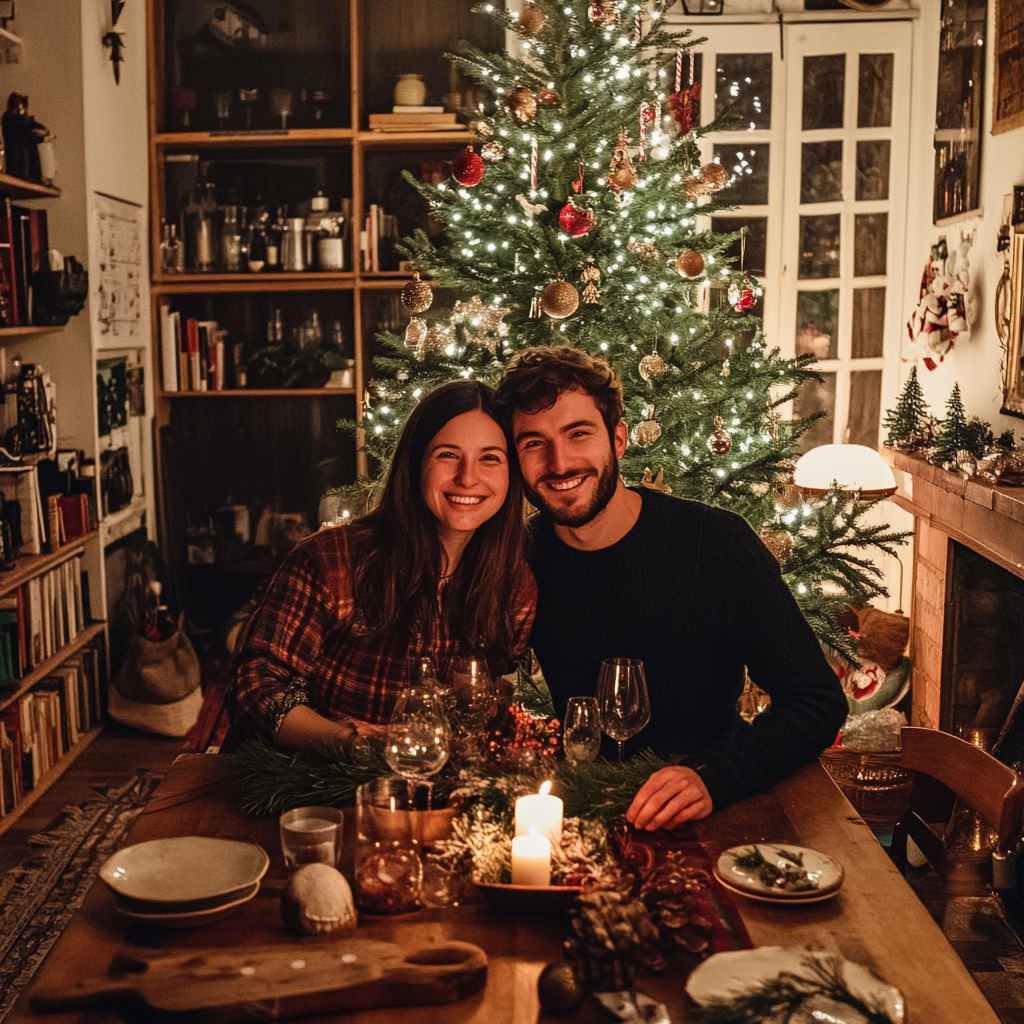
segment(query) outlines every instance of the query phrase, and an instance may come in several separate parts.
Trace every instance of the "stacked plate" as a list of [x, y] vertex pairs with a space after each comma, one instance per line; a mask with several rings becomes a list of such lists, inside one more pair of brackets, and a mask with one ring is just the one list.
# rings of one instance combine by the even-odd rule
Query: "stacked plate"
[[121, 849], [101, 866], [99, 876], [115, 894], [115, 907], [127, 917], [163, 927], [184, 928], [212, 923], [226, 916], [255, 896], [270, 860], [260, 845], [240, 841], [194, 836], [150, 841]]
[[730, 892], [755, 900], [777, 904], [798, 905], [820, 902], [831, 898], [839, 891], [843, 880], [843, 867], [826, 855], [814, 850], [788, 844], [754, 843], [728, 849], [719, 857], [715, 869], [716, 878]]

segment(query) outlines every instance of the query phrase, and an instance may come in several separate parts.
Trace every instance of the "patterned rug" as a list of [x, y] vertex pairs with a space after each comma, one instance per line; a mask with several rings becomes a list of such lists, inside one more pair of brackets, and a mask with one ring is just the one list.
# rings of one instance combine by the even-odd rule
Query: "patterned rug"
[[58, 826], [29, 840], [30, 850], [22, 864], [0, 876], [0, 1021], [2, 1021], [78, 908], [103, 862], [112, 854], [160, 781], [160, 776], [143, 770], [126, 783], [109, 789], [85, 804], [65, 808]]

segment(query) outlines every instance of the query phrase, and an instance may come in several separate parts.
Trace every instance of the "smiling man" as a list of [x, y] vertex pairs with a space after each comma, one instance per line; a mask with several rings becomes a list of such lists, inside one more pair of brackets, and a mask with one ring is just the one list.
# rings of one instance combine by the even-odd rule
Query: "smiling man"
[[[505, 369], [497, 397], [510, 418], [514, 443], [529, 498], [540, 509], [532, 565], [539, 588], [531, 640], [560, 715], [569, 696], [593, 695], [602, 658], [637, 658], [644, 662], [651, 702], [651, 721], [627, 746], [632, 751], [648, 748], [682, 763], [654, 773], [636, 795], [626, 816], [639, 829], [669, 828], [768, 787], [817, 757], [833, 740], [846, 715], [846, 699], [811, 630], [782, 579], [778, 564], [742, 518], [730, 512], [647, 489], [625, 488], [617, 466], [628, 442], [620, 388], [608, 363], [575, 349], [555, 346], [524, 350]], [[771, 696], [771, 708], [752, 723], [743, 722], [735, 708], [747, 673]]]

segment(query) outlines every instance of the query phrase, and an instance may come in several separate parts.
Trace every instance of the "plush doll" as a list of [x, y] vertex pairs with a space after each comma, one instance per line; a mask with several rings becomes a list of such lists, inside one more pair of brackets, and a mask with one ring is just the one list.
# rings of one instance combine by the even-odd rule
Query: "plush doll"
[[945, 260], [930, 258], [923, 275], [920, 302], [907, 324], [909, 343], [905, 350], [905, 358], [921, 358], [928, 369], [933, 370], [941, 363], [959, 335], [970, 331], [965, 314], [963, 295], [955, 291], [955, 279], [946, 272]]

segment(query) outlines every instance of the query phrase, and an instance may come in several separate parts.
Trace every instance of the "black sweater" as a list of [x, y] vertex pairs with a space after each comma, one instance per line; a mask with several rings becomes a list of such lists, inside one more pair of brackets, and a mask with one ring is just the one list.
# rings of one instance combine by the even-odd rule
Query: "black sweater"
[[[580, 551], [560, 542], [546, 517], [538, 521], [532, 565], [538, 584], [538, 607], [530, 639], [561, 717], [569, 696], [594, 694], [601, 660], [610, 657], [640, 658], [644, 662], [651, 703], [651, 722], [627, 744], [627, 752], [650, 748], [663, 756], [686, 755], [686, 763], [699, 770], [716, 808], [769, 787], [813, 759], [834, 740], [848, 710], [843, 691], [781, 575], [779, 565], [743, 519], [737, 514], [641, 488], [642, 510], [636, 523], [624, 538], [602, 550]], [[736, 706], [744, 684], [744, 665], [754, 681], [771, 695], [771, 708], [749, 725], [739, 717]]]

